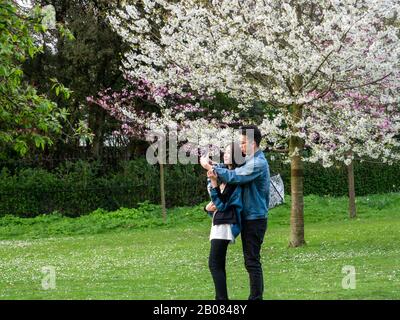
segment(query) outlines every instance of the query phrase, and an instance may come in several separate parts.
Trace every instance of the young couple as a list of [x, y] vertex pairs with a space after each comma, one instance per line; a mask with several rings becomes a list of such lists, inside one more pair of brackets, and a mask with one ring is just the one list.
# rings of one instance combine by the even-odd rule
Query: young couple
[[[243, 252], [245, 266], [249, 275], [250, 287], [249, 300], [262, 300], [264, 288], [262, 266], [260, 260], [260, 252], [267, 226], [268, 210], [270, 190], [270, 176], [268, 163], [263, 153], [259, 148], [261, 137], [259, 129], [255, 126], [242, 126], [240, 130], [240, 143], [231, 143], [224, 149], [224, 164], [212, 164], [207, 156], [200, 159], [200, 164], [207, 170], [208, 184], [211, 201], [204, 209], [213, 217], [210, 235], [211, 246], [209, 258], [209, 267], [214, 281], [216, 294], [214, 299], [221, 300], [228, 300], [228, 295], [226, 281], [226, 273], [225, 266], [228, 243], [234, 243], [237, 236], [241, 234]], [[242, 154], [245, 155], [244, 162], [239, 160]]]

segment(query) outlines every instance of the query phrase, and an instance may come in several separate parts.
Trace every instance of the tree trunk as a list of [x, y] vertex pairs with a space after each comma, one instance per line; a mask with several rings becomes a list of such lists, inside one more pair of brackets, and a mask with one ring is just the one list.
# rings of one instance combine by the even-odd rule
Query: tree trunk
[[92, 120], [90, 124], [92, 132], [94, 133], [94, 136], [91, 149], [91, 153], [94, 158], [99, 159], [100, 159], [102, 154], [103, 148], [103, 136], [104, 132], [103, 131], [105, 119], [105, 112], [104, 110], [99, 108], [100, 107], [95, 107], [92, 111], [93, 113], [91, 119]]
[[161, 202], [162, 210], [163, 222], [166, 223], [166, 207], [165, 196], [164, 177], [164, 164], [160, 162], [160, 186]]
[[355, 195], [355, 191], [354, 172], [354, 163], [353, 161], [347, 166], [348, 180], [349, 200], [349, 217], [351, 218], [355, 218], [356, 216], [356, 210]]
[[[301, 152], [304, 147], [304, 142], [299, 137], [291, 136], [289, 146], [289, 151], [291, 158], [291, 210], [290, 223], [291, 229], [289, 247], [298, 247], [306, 244], [304, 236], [304, 189], [303, 184], [304, 178], [303, 163], [301, 159]], [[302, 106], [294, 106], [293, 112], [293, 116], [296, 122], [300, 121], [302, 114]], [[291, 156], [297, 148], [300, 154]]]

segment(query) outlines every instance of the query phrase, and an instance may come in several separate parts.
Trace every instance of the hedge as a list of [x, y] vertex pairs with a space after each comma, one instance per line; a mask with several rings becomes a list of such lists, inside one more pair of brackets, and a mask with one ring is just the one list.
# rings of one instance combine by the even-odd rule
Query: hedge
[[[366, 162], [360, 162], [356, 161], [354, 165], [355, 187], [356, 195], [361, 196], [365, 195], [387, 193], [400, 191], [400, 163], [390, 165], [378, 163]], [[304, 195], [313, 194], [323, 196], [343, 196], [348, 194], [348, 181], [347, 170], [344, 165], [336, 165], [329, 168], [324, 168], [321, 164], [304, 163]], [[290, 165], [277, 161], [270, 161], [270, 169], [271, 175], [278, 173], [282, 176], [285, 187], [285, 193], [290, 193]]]
[[[70, 216], [77, 216], [88, 213], [99, 208], [107, 210], [115, 210], [122, 207], [135, 207], [140, 203], [146, 201], [153, 203], [160, 203], [159, 170], [158, 166], [149, 165], [144, 158], [120, 163], [119, 171], [114, 172], [110, 170], [107, 175], [101, 174], [105, 171], [100, 162], [89, 162], [85, 161], [67, 162], [50, 172], [42, 168], [20, 168], [14, 172], [3, 166], [0, 174], [0, 217], [9, 214], [25, 217], [31, 217], [56, 211], [63, 215]], [[166, 165], [165, 181], [167, 206], [193, 205], [203, 201], [207, 195], [205, 188], [205, 174], [198, 165]]]
[[[144, 159], [120, 162], [118, 169], [111, 168], [107, 171], [99, 161], [86, 161], [66, 162], [51, 171], [40, 168], [20, 168], [13, 170], [3, 167], [0, 173], [0, 217], [9, 214], [24, 217], [29, 217], [56, 212], [68, 216], [77, 216], [89, 213], [99, 208], [106, 210], [115, 210], [122, 207], [128, 208], [135, 207], [140, 203], [146, 201], [153, 203], [160, 203], [159, 188], [159, 166], [151, 165]], [[165, 175], [166, 199], [168, 207], [198, 204], [208, 198], [205, 186], [205, 173], [199, 165], [179, 165], [165, 165]], [[355, 176], [356, 194], [361, 195], [392, 192], [400, 192], [400, 163], [392, 166], [372, 163], [355, 163]], [[305, 164], [305, 194], [340, 196], [347, 194], [347, 179], [346, 170], [342, 165], [326, 169], [318, 164]], [[271, 174], [280, 173], [284, 181], [286, 194], [290, 192], [290, 166], [280, 161], [269, 159]]]

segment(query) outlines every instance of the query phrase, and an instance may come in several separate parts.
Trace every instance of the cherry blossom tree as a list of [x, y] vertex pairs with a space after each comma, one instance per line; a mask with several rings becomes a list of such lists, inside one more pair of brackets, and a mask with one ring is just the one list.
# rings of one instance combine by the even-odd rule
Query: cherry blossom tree
[[227, 136], [233, 136], [235, 132], [229, 127], [235, 119], [231, 113], [227, 111], [208, 110], [208, 104], [215, 105], [215, 98], [206, 96], [196, 97], [190, 93], [171, 93], [166, 86], [157, 86], [144, 79], [135, 79], [125, 74], [126, 85], [119, 91], [112, 91], [110, 87], [99, 92], [96, 97], [92, 96], [87, 97], [88, 104], [94, 104], [104, 109], [120, 123], [120, 127], [112, 133], [114, 137], [133, 138], [144, 141], [151, 141], [156, 140], [154, 149], [149, 147], [147, 157], [152, 164], [158, 163], [160, 167], [160, 191], [164, 222], [166, 218], [164, 178], [164, 166], [167, 162], [167, 142], [169, 147], [169, 163], [177, 163], [177, 154], [173, 152], [173, 148], [177, 152], [178, 143], [183, 144], [181, 150], [185, 155], [180, 154], [181, 162], [185, 162], [189, 152], [189, 161], [196, 163], [200, 154], [199, 145], [203, 146], [206, 150], [211, 149], [219, 150], [221, 141], [227, 141]]
[[[336, 162], [341, 162], [345, 164], [348, 172], [349, 194], [349, 211], [351, 219], [356, 216], [355, 195], [353, 161], [358, 160], [363, 161], [367, 160], [378, 161], [390, 164], [400, 160], [400, 110], [398, 106], [389, 103], [385, 105], [375, 98], [351, 92], [341, 97], [331, 94], [320, 101], [319, 105], [304, 108], [303, 120], [299, 128], [304, 143], [308, 162], [321, 162], [324, 167], [330, 167]], [[275, 126], [270, 125], [271, 120], [265, 119], [261, 126], [265, 128], [267, 141], [273, 144], [277, 141], [283, 145], [287, 144], [288, 134], [287, 124], [277, 117], [273, 120]]]
[[[160, 133], [165, 137], [165, 132], [169, 123], [166, 121], [169, 114], [176, 115], [184, 110], [187, 114], [202, 111], [196, 104], [191, 104], [192, 98], [190, 94], [185, 95], [169, 94], [167, 87], [156, 87], [144, 79], [134, 79], [128, 75], [125, 76], [126, 83], [125, 87], [119, 91], [112, 91], [110, 87], [98, 93], [97, 97], [90, 96], [86, 98], [90, 104], [94, 104], [100, 106], [112, 116], [120, 122], [120, 129], [113, 131], [113, 137], [120, 137], [135, 138], [141, 140], [146, 140], [146, 136], [150, 131], [155, 130]], [[160, 187], [161, 203], [164, 223], [166, 221], [166, 213], [164, 168], [165, 160], [163, 156], [165, 150], [159, 148], [157, 157], [160, 168]], [[162, 100], [164, 108], [158, 103]], [[165, 146], [161, 142], [158, 146]]]
[[[306, 141], [304, 126], [310, 112], [317, 120], [326, 108], [333, 109], [330, 100], [346, 105], [346, 95], [356, 92], [364, 96], [372, 97], [385, 104], [399, 104], [399, 63], [400, 45], [398, 29], [389, 22], [399, 16], [400, 4], [397, 0], [322, 0], [318, 1], [302, 0], [284, 0], [280, 1], [264, 0], [216, 0], [204, 2], [192, 0], [183, 1], [143, 0], [140, 6], [126, 5], [109, 16], [110, 22], [119, 35], [130, 45], [131, 50], [124, 55], [123, 66], [125, 71], [134, 78], [145, 78], [158, 86], [166, 86], [178, 94], [188, 89], [199, 94], [211, 95], [215, 92], [222, 92], [237, 100], [243, 109], [251, 110], [255, 101], [261, 101], [268, 105], [276, 116], [263, 122], [263, 128], [268, 134], [272, 132], [284, 133], [285, 140], [270, 139], [276, 147], [288, 147], [288, 159], [291, 164], [291, 224], [290, 245], [296, 247], [304, 244], [303, 162], [321, 160], [326, 163], [337, 158], [337, 154], [312, 143], [315, 148], [311, 153], [304, 152]], [[326, 125], [314, 121], [312, 130], [321, 134]], [[372, 155], [374, 148], [366, 148]], [[370, 124], [365, 120], [363, 129]], [[328, 111], [331, 116], [335, 111]]]
[[336, 161], [344, 161], [347, 168], [349, 195], [349, 214], [350, 218], [356, 217], [355, 189], [354, 178], [354, 160], [366, 161], [379, 161], [391, 165], [392, 163], [400, 160], [400, 111], [399, 106], [389, 104], [385, 106], [378, 100], [373, 97], [364, 96], [354, 93], [347, 97], [351, 100], [343, 104], [344, 99], [339, 103], [333, 103], [333, 110], [339, 109], [340, 111], [331, 116], [330, 126], [331, 130], [327, 127], [323, 132], [332, 132], [332, 136], [329, 143], [325, 146], [328, 152], [335, 154]]
[[[191, 92], [181, 93], [174, 93], [164, 86], [157, 86], [144, 79], [135, 79], [125, 74], [126, 85], [119, 91], [112, 91], [110, 87], [101, 91], [95, 96], [87, 97], [87, 101], [103, 108], [120, 123], [120, 128], [112, 133], [116, 136], [133, 137], [142, 140], [147, 140], [152, 133], [167, 136], [174, 130], [179, 132], [181, 145], [186, 143], [188, 148], [192, 145], [205, 147], [213, 145], [217, 147], [226, 135], [232, 135], [234, 130], [229, 128], [240, 124], [238, 116], [232, 111], [224, 111], [224, 105], [218, 106], [218, 98], [204, 95], [195, 97]], [[176, 163], [171, 158], [169, 163]], [[233, 104], [230, 109], [236, 109]]]

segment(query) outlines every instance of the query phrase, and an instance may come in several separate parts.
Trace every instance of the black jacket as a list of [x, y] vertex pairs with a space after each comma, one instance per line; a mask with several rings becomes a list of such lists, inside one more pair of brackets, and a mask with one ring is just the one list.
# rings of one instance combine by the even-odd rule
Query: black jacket
[[[237, 215], [235, 209], [235, 207], [231, 206], [227, 206], [224, 211], [218, 210], [216, 211], [213, 216], [213, 223], [214, 225], [225, 224], [237, 224], [238, 222]], [[236, 185], [230, 184], [226, 184], [225, 188], [224, 189], [222, 193], [219, 187], [215, 188], [217, 192], [217, 195], [220, 201], [225, 204], [227, 203], [235, 191], [238, 186]], [[207, 212], [205, 208], [203, 209]]]

